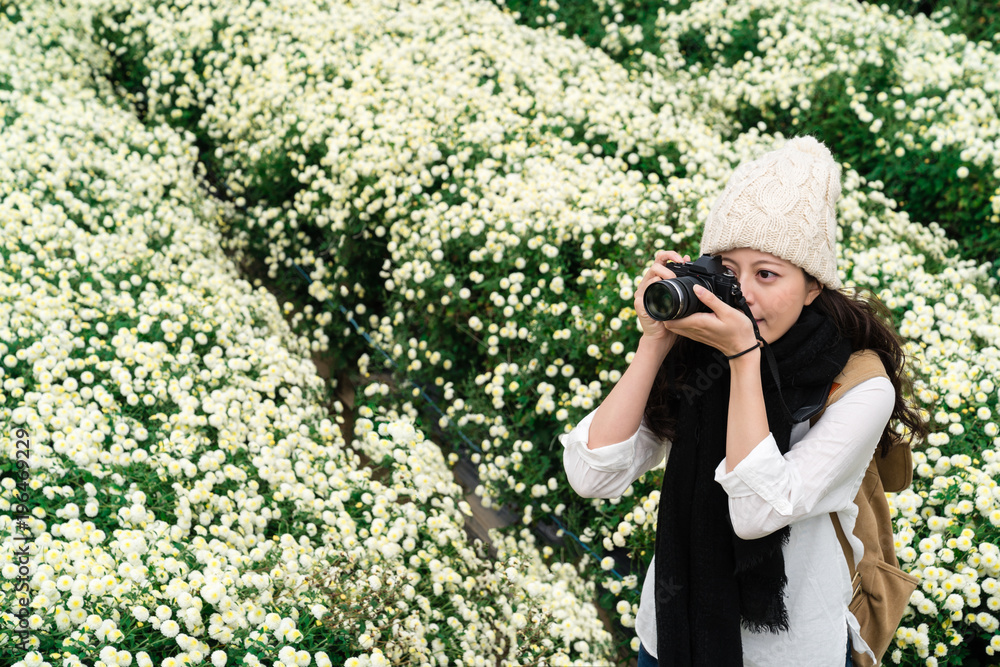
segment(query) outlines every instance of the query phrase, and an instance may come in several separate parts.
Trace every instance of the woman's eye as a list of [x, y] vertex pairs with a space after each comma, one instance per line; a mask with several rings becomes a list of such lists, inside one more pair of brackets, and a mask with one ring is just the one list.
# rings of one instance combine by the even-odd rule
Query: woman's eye
[[772, 272], [767, 270], [761, 270], [758, 274], [761, 278], [766, 279], [776, 276], [777, 275]]

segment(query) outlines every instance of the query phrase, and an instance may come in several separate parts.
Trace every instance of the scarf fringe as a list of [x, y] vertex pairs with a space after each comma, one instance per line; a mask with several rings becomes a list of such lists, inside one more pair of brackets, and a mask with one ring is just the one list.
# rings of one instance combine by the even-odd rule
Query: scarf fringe
[[784, 602], [784, 591], [788, 581], [786, 574], [782, 571], [779, 577], [746, 577], [746, 582], [741, 577], [741, 586], [748, 583], [752, 589], [771, 591], [769, 595], [750, 598], [741, 597], [740, 604], [740, 614], [741, 624], [744, 628], [756, 632], [767, 632], [776, 633], [789, 630], [789, 621], [788, 612]]
[[741, 617], [741, 626], [748, 631], [760, 634], [766, 632], [773, 634], [778, 634], [782, 632], [788, 632], [789, 628], [789, 622], [787, 610], [785, 610], [783, 606], [778, 620], [772, 623], [759, 622]]

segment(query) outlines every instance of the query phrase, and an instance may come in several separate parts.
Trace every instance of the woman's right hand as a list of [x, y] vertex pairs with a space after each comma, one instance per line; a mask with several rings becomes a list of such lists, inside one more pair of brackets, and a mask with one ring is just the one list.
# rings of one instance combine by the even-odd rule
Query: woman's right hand
[[671, 279], [676, 275], [664, 265], [669, 262], [679, 263], [690, 262], [690, 256], [682, 256], [675, 251], [660, 250], [656, 252], [653, 265], [644, 276], [635, 294], [634, 307], [638, 315], [643, 334], [643, 338], [660, 342], [672, 344], [677, 335], [667, 330], [662, 322], [649, 317], [644, 308], [643, 299], [645, 290], [649, 284], [662, 280]]

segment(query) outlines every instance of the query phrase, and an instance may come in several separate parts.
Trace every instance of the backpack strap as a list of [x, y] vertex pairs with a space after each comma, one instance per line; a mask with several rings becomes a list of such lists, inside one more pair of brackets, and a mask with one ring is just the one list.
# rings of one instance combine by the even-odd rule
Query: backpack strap
[[811, 419], [811, 425], [815, 424], [828, 406], [834, 403], [838, 400], [852, 388], [863, 382], [880, 376], [889, 379], [878, 353], [871, 350], [862, 350], [852, 353], [844, 367], [834, 379], [825, 408]]
[[847, 563], [851, 579], [852, 599], [857, 595], [861, 585], [861, 579], [856, 569], [853, 557], [848, 554], [854, 554], [853, 549], [847, 538], [837, 514], [834, 512], [830, 514], [838, 540], [839, 541]]
[[[863, 382], [876, 377], [888, 377], [878, 353], [872, 350], [860, 350], [852, 354], [840, 373], [835, 378], [825, 407], [810, 420], [810, 426], [815, 424], [828, 406], [834, 403], [854, 387]], [[904, 443], [893, 446], [885, 456], [876, 455], [875, 459], [884, 490], [888, 492], [900, 492], [912, 484], [912, 453], [909, 445]]]
[[[911, 595], [917, 584], [916, 578], [900, 570], [895, 551], [891, 517], [885, 491], [900, 492], [912, 482], [912, 459], [909, 444], [894, 445], [884, 457], [876, 450], [869, 462], [854, 502], [858, 510], [853, 533], [863, 546], [863, 557], [855, 564], [854, 553], [836, 512], [831, 512], [830, 516], [850, 573], [852, 594], [848, 609], [859, 622], [861, 636], [872, 652], [862, 654], [851, 648], [852, 660], [855, 665], [870, 667], [878, 664], [890, 643]], [[852, 388], [865, 381], [879, 376], [888, 377], [878, 354], [869, 350], [853, 353], [841, 373], [835, 378], [826, 406], [837, 401]]]
[[[852, 353], [844, 367], [834, 379], [826, 405], [822, 411], [809, 420], [811, 428], [820, 419], [826, 408], [844, 396], [849, 390], [865, 381], [878, 377], [888, 377], [880, 358], [874, 350], [861, 350]], [[856, 595], [860, 586], [860, 577], [857, 572], [853, 556], [853, 548], [850, 544], [836, 512], [830, 512], [830, 516], [847, 562], [851, 578], [852, 596]], [[866, 479], [874, 466], [876, 477], [880, 477], [878, 465], [880, 458], [876, 452], [870, 464]]]

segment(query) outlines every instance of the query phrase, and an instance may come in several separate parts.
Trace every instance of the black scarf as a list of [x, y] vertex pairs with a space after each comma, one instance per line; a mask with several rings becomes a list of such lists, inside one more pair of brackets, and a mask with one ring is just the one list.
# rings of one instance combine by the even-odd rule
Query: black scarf
[[[659, 505], [656, 547], [655, 588], [658, 662], [661, 667], [722, 667], [742, 665], [741, 626], [756, 632], [788, 631], [788, 618], [783, 596], [786, 583], [782, 550], [790, 535], [788, 526], [760, 539], [744, 540], [734, 534], [729, 514], [727, 494], [714, 478], [715, 469], [725, 456], [730, 384], [729, 361], [716, 349], [688, 340], [683, 361], [686, 371], [683, 384], [675, 387], [667, 403], [678, 424], [664, 476]], [[823, 406], [834, 378], [846, 363], [852, 347], [825, 315], [807, 305], [793, 328], [772, 345], [780, 383], [780, 394], [765, 354], [760, 365], [768, 425], [782, 454], [787, 453], [793, 421], [808, 419], [809, 406]]]

